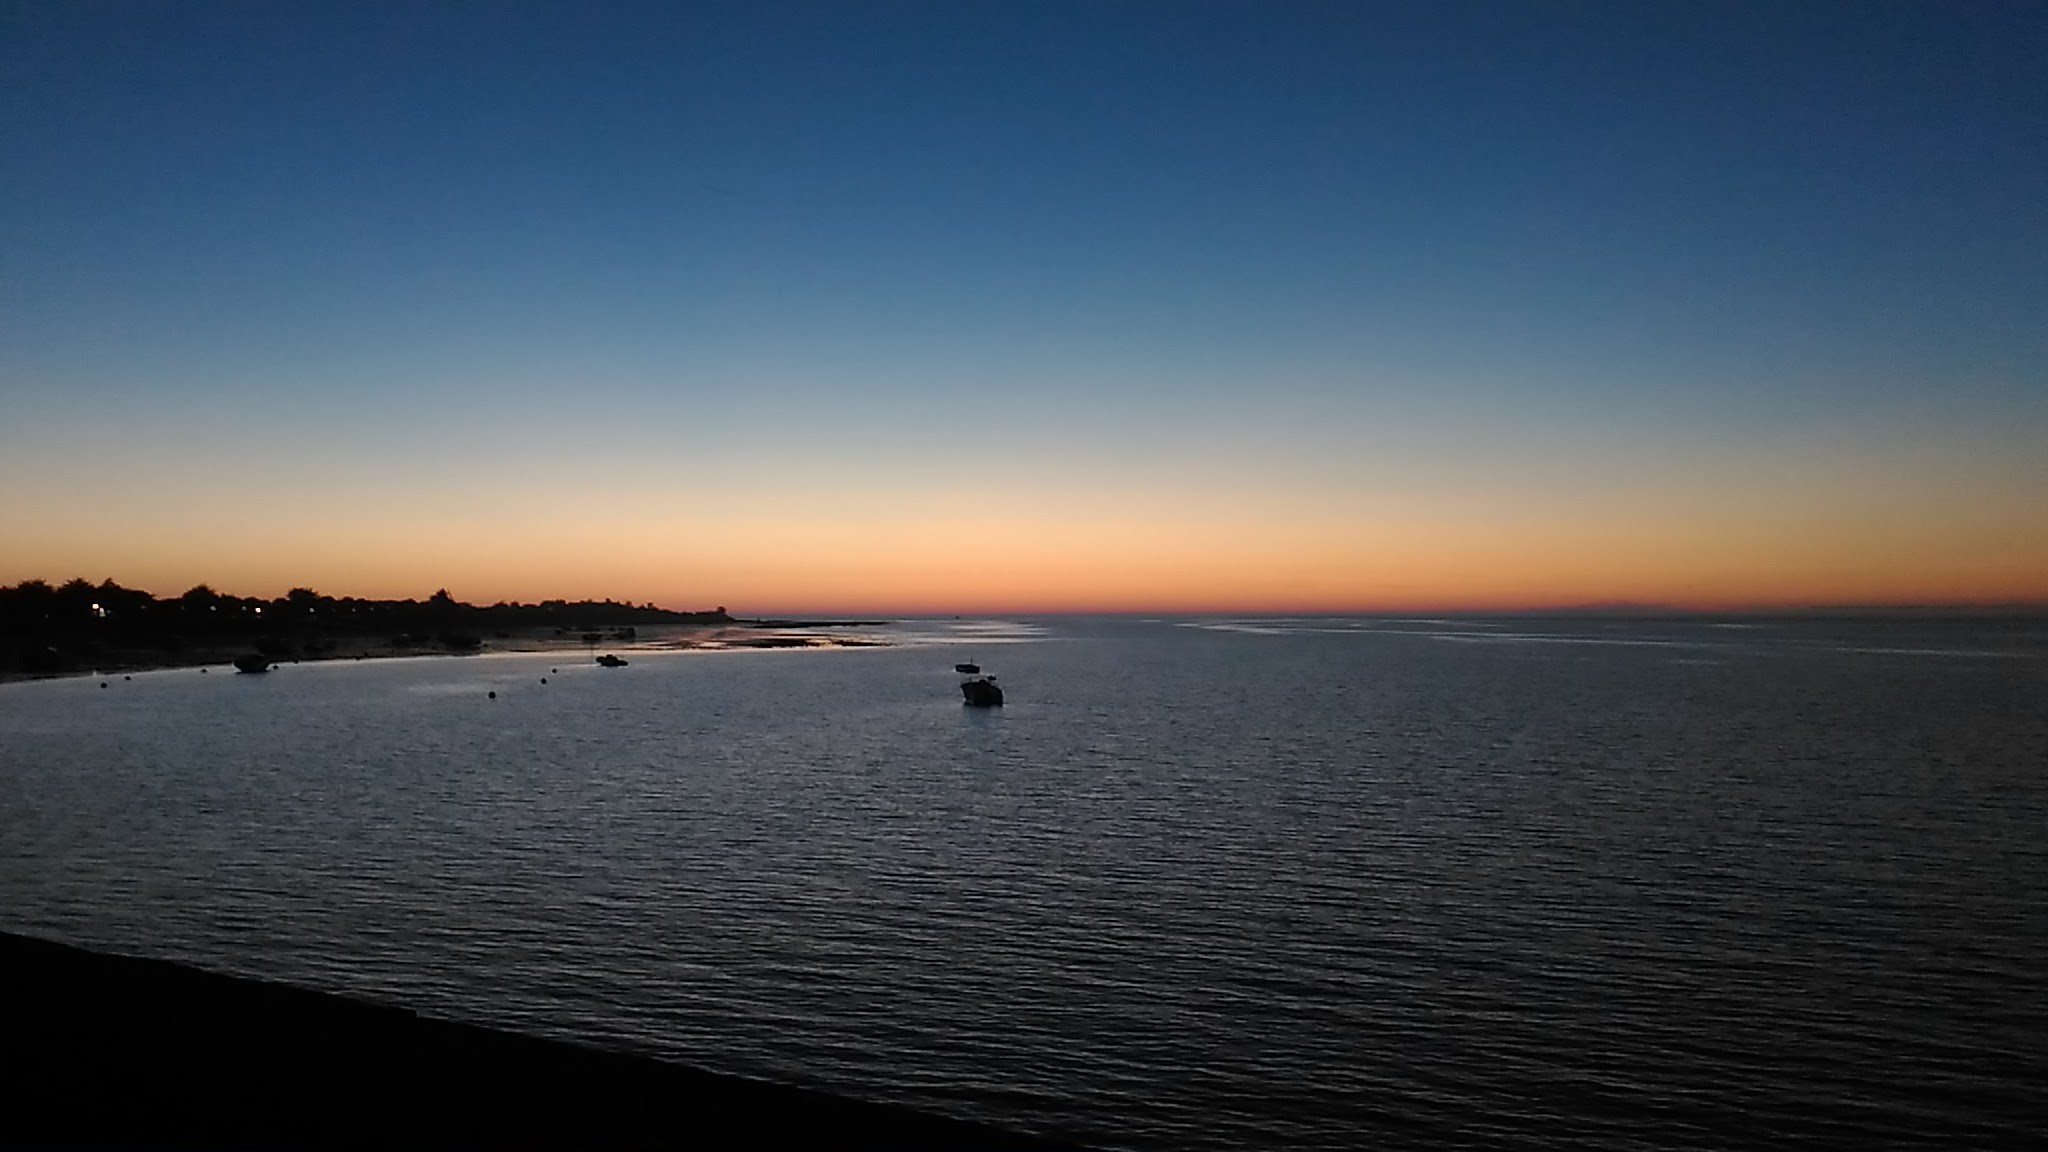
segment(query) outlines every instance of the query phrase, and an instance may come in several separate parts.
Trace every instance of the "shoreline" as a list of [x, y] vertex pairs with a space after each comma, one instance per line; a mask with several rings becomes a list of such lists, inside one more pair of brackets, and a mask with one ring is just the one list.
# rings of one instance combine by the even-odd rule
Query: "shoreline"
[[1073, 1145], [911, 1108], [697, 1068], [664, 1059], [420, 1015], [410, 1009], [152, 959], [112, 954], [0, 929], [0, 976], [14, 995], [6, 1043], [18, 1060], [10, 1074], [11, 1107], [0, 1125], [0, 1143], [54, 1147], [219, 1148], [493, 1147], [512, 1148], [763, 1148], [1055, 1150]]
[[[274, 659], [275, 665], [412, 658], [466, 658], [485, 654], [584, 653], [649, 651], [708, 651], [742, 649], [839, 648], [889, 647], [889, 642], [862, 635], [837, 634], [821, 630], [881, 626], [884, 621], [826, 621], [768, 620], [699, 625], [660, 625], [600, 630], [595, 644], [562, 629], [533, 627], [497, 632], [470, 649], [456, 650], [437, 642], [396, 644], [388, 638], [356, 635], [324, 636], [318, 650]], [[254, 643], [197, 645], [177, 654], [137, 648], [112, 652], [92, 667], [53, 672], [0, 671], [0, 685], [17, 682], [91, 678], [182, 669], [231, 667], [234, 658], [255, 651]]]

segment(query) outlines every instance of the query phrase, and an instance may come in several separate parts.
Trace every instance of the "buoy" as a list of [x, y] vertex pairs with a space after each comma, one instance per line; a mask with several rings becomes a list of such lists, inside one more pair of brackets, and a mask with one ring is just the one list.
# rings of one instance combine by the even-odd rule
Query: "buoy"
[[99, 688], [106, 689], [108, 686], [108, 682], [102, 681]]
[[540, 684], [547, 684], [549, 680], [545, 677], [540, 677]]
[[488, 695], [490, 699], [496, 699], [498, 694], [494, 691], [490, 691]]
[[208, 670], [203, 667], [199, 671], [204, 675]]
[[132, 675], [124, 675], [124, 680], [128, 680], [132, 681]]

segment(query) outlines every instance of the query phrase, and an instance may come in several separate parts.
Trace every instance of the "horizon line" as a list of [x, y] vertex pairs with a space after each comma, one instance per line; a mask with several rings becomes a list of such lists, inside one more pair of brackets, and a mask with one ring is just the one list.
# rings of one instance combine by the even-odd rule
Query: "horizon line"
[[[736, 617], [813, 617], [1096, 616], [1253, 616], [1257, 617], [1382, 616], [1394, 617], [1587, 615], [1600, 616], [1824, 615], [1829, 614], [1894, 615], [2017, 615], [2048, 614], [2048, 597], [2033, 599], [1964, 599], [1912, 601], [1728, 601], [1695, 603], [1611, 600], [1561, 602], [1398, 604], [1230, 604], [1088, 605], [1012, 604], [890, 606], [849, 604], [770, 605], [728, 612]], [[654, 599], [545, 596], [531, 600], [500, 598], [481, 603], [450, 595], [457, 603], [486, 609], [494, 604], [609, 603], [680, 613], [709, 612], [709, 607], [673, 607]], [[176, 600], [183, 592], [163, 595], [108, 578], [96, 583], [79, 576], [62, 581], [28, 577], [0, 587], [7, 590], [40, 581], [55, 591], [76, 580], [97, 587], [109, 584], [161, 600]], [[448, 591], [444, 585], [421, 596], [387, 597], [319, 592], [309, 584], [292, 585], [331, 599], [394, 602], [425, 600]], [[269, 602], [284, 599], [287, 592], [269, 596], [229, 593], [203, 580], [191, 588], [205, 587], [220, 596]]]

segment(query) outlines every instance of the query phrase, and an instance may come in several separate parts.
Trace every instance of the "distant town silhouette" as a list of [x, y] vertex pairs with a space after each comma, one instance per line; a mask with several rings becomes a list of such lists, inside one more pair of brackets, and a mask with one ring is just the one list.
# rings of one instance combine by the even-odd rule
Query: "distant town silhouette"
[[39, 675], [213, 662], [252, 649], [276, 660], [334, 658], [375, 653], [476, 652], [491, 638], [506, 639], [518, 635], [582, 641], [632, 640], [640, 626], [711, 626], [737, 623], [722, 606], [706, 611], [682, 612], [612, 600], [549, 600], [534, 604], [500, 602], [483, 607], [456, 600], [443, 588], [423, 600], [380, 600], [327, 596], [303, 587], [272, 599], [226, 595], [202, 583], [170, 599], [107, 580], [96, 585], [80, 577], [56, 586], [38, 578], [0, 589], [0, 673]]

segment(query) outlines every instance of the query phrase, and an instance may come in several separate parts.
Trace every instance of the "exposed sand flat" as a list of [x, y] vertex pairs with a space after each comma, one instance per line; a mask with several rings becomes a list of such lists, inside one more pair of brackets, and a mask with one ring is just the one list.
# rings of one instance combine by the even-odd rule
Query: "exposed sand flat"
[[[588, 655], [603, 651], [626, 652], [637, 650], [710, 650], [744, 648], [831, 648], [884, 646], [886, 642], [829, 625], [779, 621], [766, 623], [745, 622], [715, 625], [639, 626], [626, 638], [618, 627], [594, 630], [602, 638], [592, 643], [576, 631], [533, 628], [482, 637], [475, 649], [459, 653], [432, 639], [403, 645], [378, 636], [339, 635], [323, 637], [323, 648], [277, 659], [281, 663], [433, 656], [462, 656], [493, 652], [558, 652]], [[197, 645], [175, 655], [147, 649], [119, 649], [107, 652], [91, 666], [53, 674], [57, 676], [92, 676], [186, 667], [227, 666], [237, 656], [252, 650], [248, 643]], [[52, 677], [0, 669], [0, 683]]]

